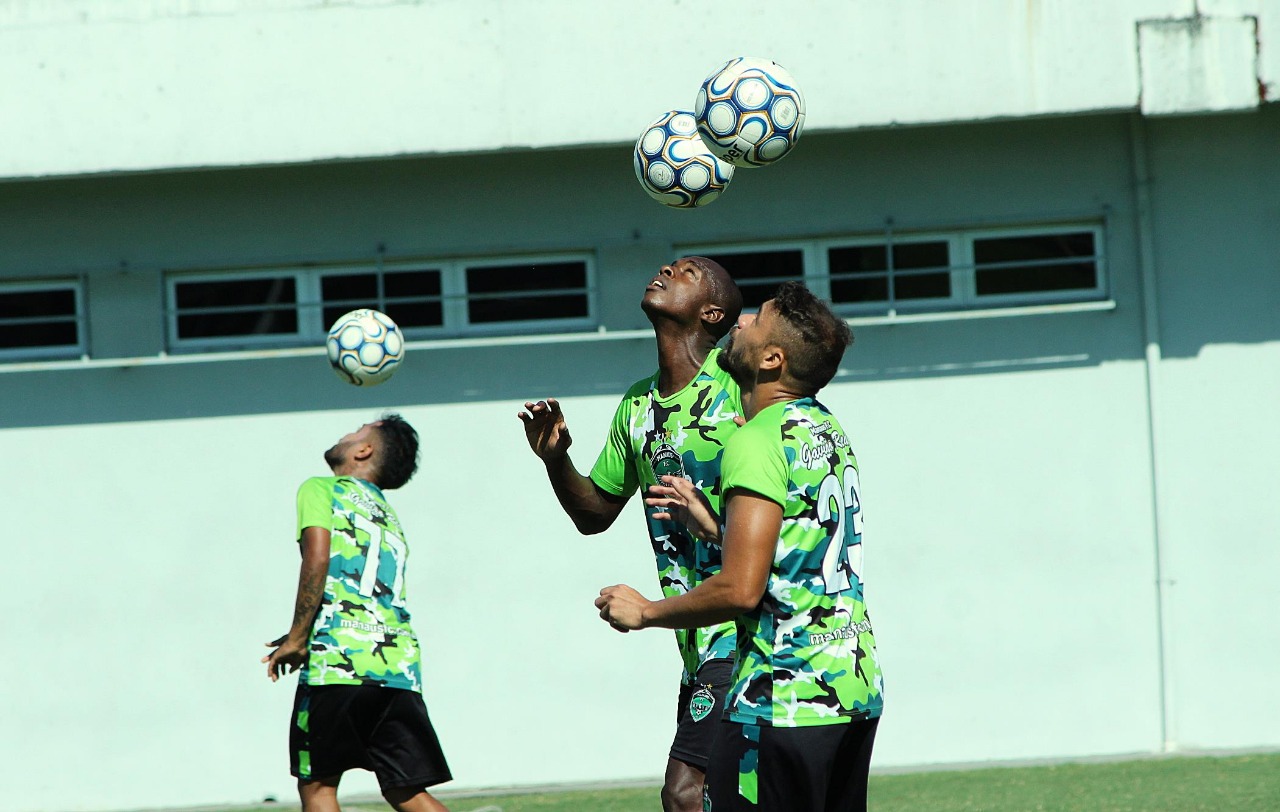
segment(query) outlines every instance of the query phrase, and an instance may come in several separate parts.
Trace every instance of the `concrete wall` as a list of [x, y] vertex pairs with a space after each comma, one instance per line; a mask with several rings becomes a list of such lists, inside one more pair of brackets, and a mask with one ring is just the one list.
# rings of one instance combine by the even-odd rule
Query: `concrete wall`
[[[887, 671], [889, 707], [877, 746], [877, 766], [1280, 745], [1269, 678], [1280, 666], [1264, 625], [1280, 536], [1265, 477], [1280, 443], [1273, 421], [1280, 394], [1280, 280], [1276, 256], [1278, 109], [1253, 114], [1153, 121], [1137, 132], [1149, 164], [1159, 349], [1148, 369], [1131, 117], [1112, 115], [811, 136], [780, 168], [744, 175], [716, 205], [694, 213], [664, 210], [636, 191], [625, 147], [1, 184], [0, 278], [87, 273], [95, 356], [145, 356], [160, 350], [159, 281], [163, 268], [366, 258], [382, 242], [393, 257], [595, 248], [605, 324], [612, 332], [645, 326], [636, 306], [645, 279], [680, 245], [876, 232], [891, 215], [900, 228], [926, 229], [1106, 216], [1112, 310], [864, 327], [826, 399], [849, 428], [865, 474], [868, 591]], [[24, 518], [6, 538], [24, 568], [8, 643], [21, 659], [0, 681], [9, 702], [0, 759], [10, 809], [99, 810], [237, 802], [292, 795], [285, 750], [291, 686], [268, 684], [257, 659], [289, 620], [296, 573], [291, 496], [301, 478], [323, 471], [320, 450], [385, 407], [401, 409], [424, 435], [423, 470], [395, 499], [413, 544], [409, 596], [426, 652], [426, 696], [461, 787], [658, 776], [669, 740], [678, 662], [666, 632], [614, 635], [589, 607], [598, 587], [625, 580], [654, 595], [652, 563], [634, 505], [605, 538], [580, 539], [560, 513], [514, 417], [525, 398], [563, 396], [582, 468], [593, 459], [620, 391], [654, 365], [651, 341], [607, 337], [567, 344], [416, 348], [392, 383], [368, 391], [341, 386], [318, 356], [0, 372], [0, 442]], [[368, 777], [351, 776], [350, 792], [371, 791]]]
[[1165, 114], [1256, 107], [1280, 82], [1280, 0], [971, 0], [967, 2], [844, 0], [736, 3], [730, 14], [718, 4], [655, 0], [636, 6], [580, 0], [254, 0], [6, 0], [0, 14], [0, 178], [633, 142], [645, 125], [666, 110], [691, 107], [700, 82], [716, 65], [742, 54], [771, 57], [791, 70], [807, 94], [809, 131], [1132, 109]]

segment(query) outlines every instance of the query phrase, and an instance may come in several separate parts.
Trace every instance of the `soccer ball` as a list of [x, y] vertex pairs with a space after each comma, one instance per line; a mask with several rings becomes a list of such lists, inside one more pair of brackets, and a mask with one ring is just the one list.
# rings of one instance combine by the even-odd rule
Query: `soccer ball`
[[399, 367], [404, 355], [404, 339], [400, 328], [386, 315], [373, 309], [356, 309], [338, 318], [330, 329], [326, 342], [328, 358], [333, 368], [340, 378], [356, 386], [375, 386], [389, 379]]
[[699, 136], [694, 116], [689, 112], [673, 110], [666, 113], [650, 124], [636, 142], [633, 159], [636, 176], [647, 193], [662, 204], [677, 208], [691, 208], [705, 205], [716, 199], [725, 189], [732, 178], [734, 167], [712, 154]]
[[750, 57], [737, 57], [711, 73], [703, 83], [697, 95], [694, 110], [700, 135], [708, 148], [720, 158], [738, 167], [760, 167], [776, 162], [792, 150], [800, 136], [805, 116], [804, 99], [792, 75], [772, 60]]

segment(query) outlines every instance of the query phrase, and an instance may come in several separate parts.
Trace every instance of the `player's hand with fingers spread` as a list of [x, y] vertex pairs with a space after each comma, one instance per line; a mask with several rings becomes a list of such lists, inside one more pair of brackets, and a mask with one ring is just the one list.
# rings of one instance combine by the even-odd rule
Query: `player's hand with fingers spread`
[[644, 628], [643, 618], [644, 610], [651, 602], [646, 599], [637, 591], [629, 586], [619, 584], [602, 589], [594, 604], [600, 611], [600, 617], [617, 630], [623, 633]]
[[287, 634], [265, 644], [269, 647], [275, 647], [274, 651], [262, 658], [260, 662], [267, 664], [267, 672], [269, 679], [273, 682], [277, 681], [281, 675], [297, 671], [306, 660], [307, 654], [307, 642], [305, 638], [301, 640], [293, 639]]
[[531, 448], [539, 458], [546, 460], [567, 454], [572, 441], [558, 401], [552, 397], [536, 402], [525, 402], [524, 411], [517, 413], [523, 423], [527, 439]]
[[720, 522], [703, 493], [690, 481], [682, 477], [666, 475], [660, 477], [661, 483], [650, 487], [645, 502], [649, 507], [660, 508], [652, 517], [661, 520], [673, 520], [685, 525], [694, 537], [701, 540], [719, 541], [720, 537]]

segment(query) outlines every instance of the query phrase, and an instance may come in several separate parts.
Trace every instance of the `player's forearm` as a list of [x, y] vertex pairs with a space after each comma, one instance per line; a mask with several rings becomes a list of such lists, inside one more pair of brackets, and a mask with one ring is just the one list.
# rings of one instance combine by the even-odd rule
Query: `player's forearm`
[[304, 642], [309, 636], [317, 612], [322, 602], [327, 572], [327, 561], [313, 561], [304, 558], [300, 573], [293, 618], [288, 636], [296, 642]]
[[601, 532], [609, 528], [618, 512], [604, 499], [591, 479], [579, 473], [567, 453], [544, 461], [548, 478], [559, 503], [581, 534], [593, 534]]
[[759, 603], [763, 593], [747, 584], [725, 577], [722, 573], [712, 576], [687, 593], [652, 602], [645, 607], [642, 613], [642, 626], [678, 629], [685, 628], [699, 628], [727, 622], [752, 609]]

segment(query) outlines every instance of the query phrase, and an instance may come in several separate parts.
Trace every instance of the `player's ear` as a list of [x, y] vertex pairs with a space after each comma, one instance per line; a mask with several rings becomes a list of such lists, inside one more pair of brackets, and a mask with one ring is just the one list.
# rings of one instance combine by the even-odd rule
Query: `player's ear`
[[365, 442], [358, 445], [353, 449], [352, 456], [353, 461], [366, 461], [372, 458], [375, 451], [374, 444], [370, 442]]
[[763, 348], [760, 368], [764, 370], [780, 370], [785, 362], [785, 353], [782, 347], [778, 345], [770, 344]]
[[725, 311], [720, 306], [713, 304], [707, 304], [702, 307], [701, 317], [704, 322], [708, 324], [716, 324], [722, 321], [725, 317]]

